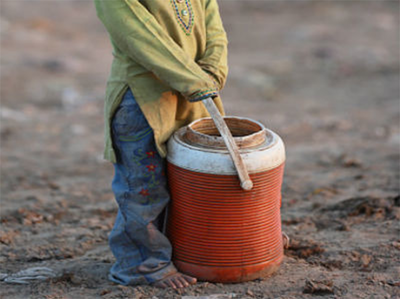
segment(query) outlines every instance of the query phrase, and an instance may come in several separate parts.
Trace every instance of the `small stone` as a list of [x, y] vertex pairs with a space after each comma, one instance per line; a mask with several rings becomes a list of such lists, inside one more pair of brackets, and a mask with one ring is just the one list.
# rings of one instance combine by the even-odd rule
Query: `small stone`
[[108, 289], [103, 289], [102, 291], [101, 289], [100, 295], [103, 296], [110, 293], [112, 291]]
[[373, 258], [369, 255], [365, 254], [363, 255], [362, 255], [360, 259], [363, 267], [365, 268], [368, 267], [372, 259]]
[[400, 280], [391, 280], [386, 282], [388, 283], [387, 284], [391, 286], [393, 286], [400, 287]]
[[338, 227], [338, 230], [341, 231], [350, 231], [350, 227], [347, 223], [343, 222], [342, 221]]
[[254, 293], [249, 289], [250, 290], [247, 290], [246, 294], [252, 297], [254, 297]]
[[334, 293], [333, 288], [333, 282], [331, 281], [316, 281], [306, 279], [305, 286], [303, 292], [303, 293], [316, 294], [322, 295], [323, 294], [332, 294]]

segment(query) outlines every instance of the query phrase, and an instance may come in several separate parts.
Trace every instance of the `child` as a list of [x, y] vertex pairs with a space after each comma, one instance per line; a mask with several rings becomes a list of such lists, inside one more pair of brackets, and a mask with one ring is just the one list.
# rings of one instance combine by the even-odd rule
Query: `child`
[[185, 287], [196, 282], [195, 278], [179, 273], [171, 262], [172, 247], [169, 241], [163, 233], [163, 224], [162, 213], [170, 200], [165, 173], [166, 142], [175, 130], [199, 118], [209, 116], [201, 100], [209, 97], [213, 98], [219, 110], [223, 113], [222, 103], [218, 96], [225, 83], [227, 72], [227, 41], [220, 17], [216, 0], [95, 0], [98, 16], [108, 30], [113, 48], [114, 59], [107, 87], [105, 106], [105, 158], [114, 164], [115, 172], [112, 186], [119, 208], [114, 227], [109, 237], [110, 247], [117, 261], [111, 269], [109, 276], [112, 281], [125, 285], [148, 284], [164, 288], [168, 287], [179, 288]]

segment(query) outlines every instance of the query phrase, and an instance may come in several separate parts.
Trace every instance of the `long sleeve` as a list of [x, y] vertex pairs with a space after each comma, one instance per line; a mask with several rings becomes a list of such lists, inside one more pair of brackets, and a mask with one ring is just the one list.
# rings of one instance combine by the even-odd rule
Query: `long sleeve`
[[205, 18], [206, 24], [206, 36], [207, 34], [206, 50], [203, 56], [197, 63], [207, 72], [212, 75], [217, 82], [220, 90], [224, 87], [228, 73], [227, 56], [227, 47], [228, 43], [225, 30], [224, 30], [219, 11], [219, 8], [216, 0], [206, 0], [206, 14]]
[[175, 90], [179, 92], [190, 101], [197, 101], [209, 97], [213, 97], [218, 95], [218, 91], [213, 81], [203, 69], [190, 57], [181, 48], [167, 33], [160, 25], [151, 13], [137, 0], [95, 0], [96, 8], [98, 16], [107, 29], [114, 44], [133, 60], [152, 72], [162, 81]]

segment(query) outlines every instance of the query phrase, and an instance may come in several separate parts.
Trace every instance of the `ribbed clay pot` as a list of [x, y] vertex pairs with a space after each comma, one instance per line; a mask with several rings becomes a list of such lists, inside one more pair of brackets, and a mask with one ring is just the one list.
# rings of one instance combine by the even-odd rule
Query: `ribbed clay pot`
[[246, 192], [242, 189], [232, 160], [211, 118], [200, 119], [177, 131], [171, 138], [168, 144], [168, 177], [172, 200], [169, 210], [167, 233], [173, 245], [173, 260], [178, 269], [201, 280], [213, 282], [243, 282], [267, 276], [277, 270], [283, 258], [280, 209], [281, 205], [281, 189], [285, 158], [284, 144], [279, 136], [254, 120], [237, 117], [224, 117], [226, 122], [234, 137], [254, 185], [252, 190]]

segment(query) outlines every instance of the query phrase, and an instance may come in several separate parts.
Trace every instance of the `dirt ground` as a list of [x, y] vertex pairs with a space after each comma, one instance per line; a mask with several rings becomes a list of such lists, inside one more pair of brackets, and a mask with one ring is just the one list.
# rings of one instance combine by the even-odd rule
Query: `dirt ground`
[[228, 114], [244, 116], [259, 120], [278, 133], [287, 145], [287, 160], [283, 190], [282, 220], [284, 229], [293, 240], [279, 271], [270, 278], [241, 284], [200, 283], [181, 292], [156, 289], [148, 286], [124, 287], [109, 283], [106, 273], [114, 261], [106, 240], [116, 215], [116, 209], [110, 185], [113, 174], [112, 165], [102, 160], [103, 125], [102, 114], [105, 85], [111, 61], [111, 51], [107, 34], [96, 17], [92, 1], [30, 1], [0, 0], [1, 68], [1, 188], [0, 273], [9, 273], [35, 266], [46, 266], [59, 272], [61, 277], [28, 285], [14, 285], [0, 282], [0, 298], [175, 298], [221, 294], [220, 298], [400, 298], [400, 166], [399, 1], [220, 1], [221, 12], [230, 42], [230, 76], [222, 97]]

